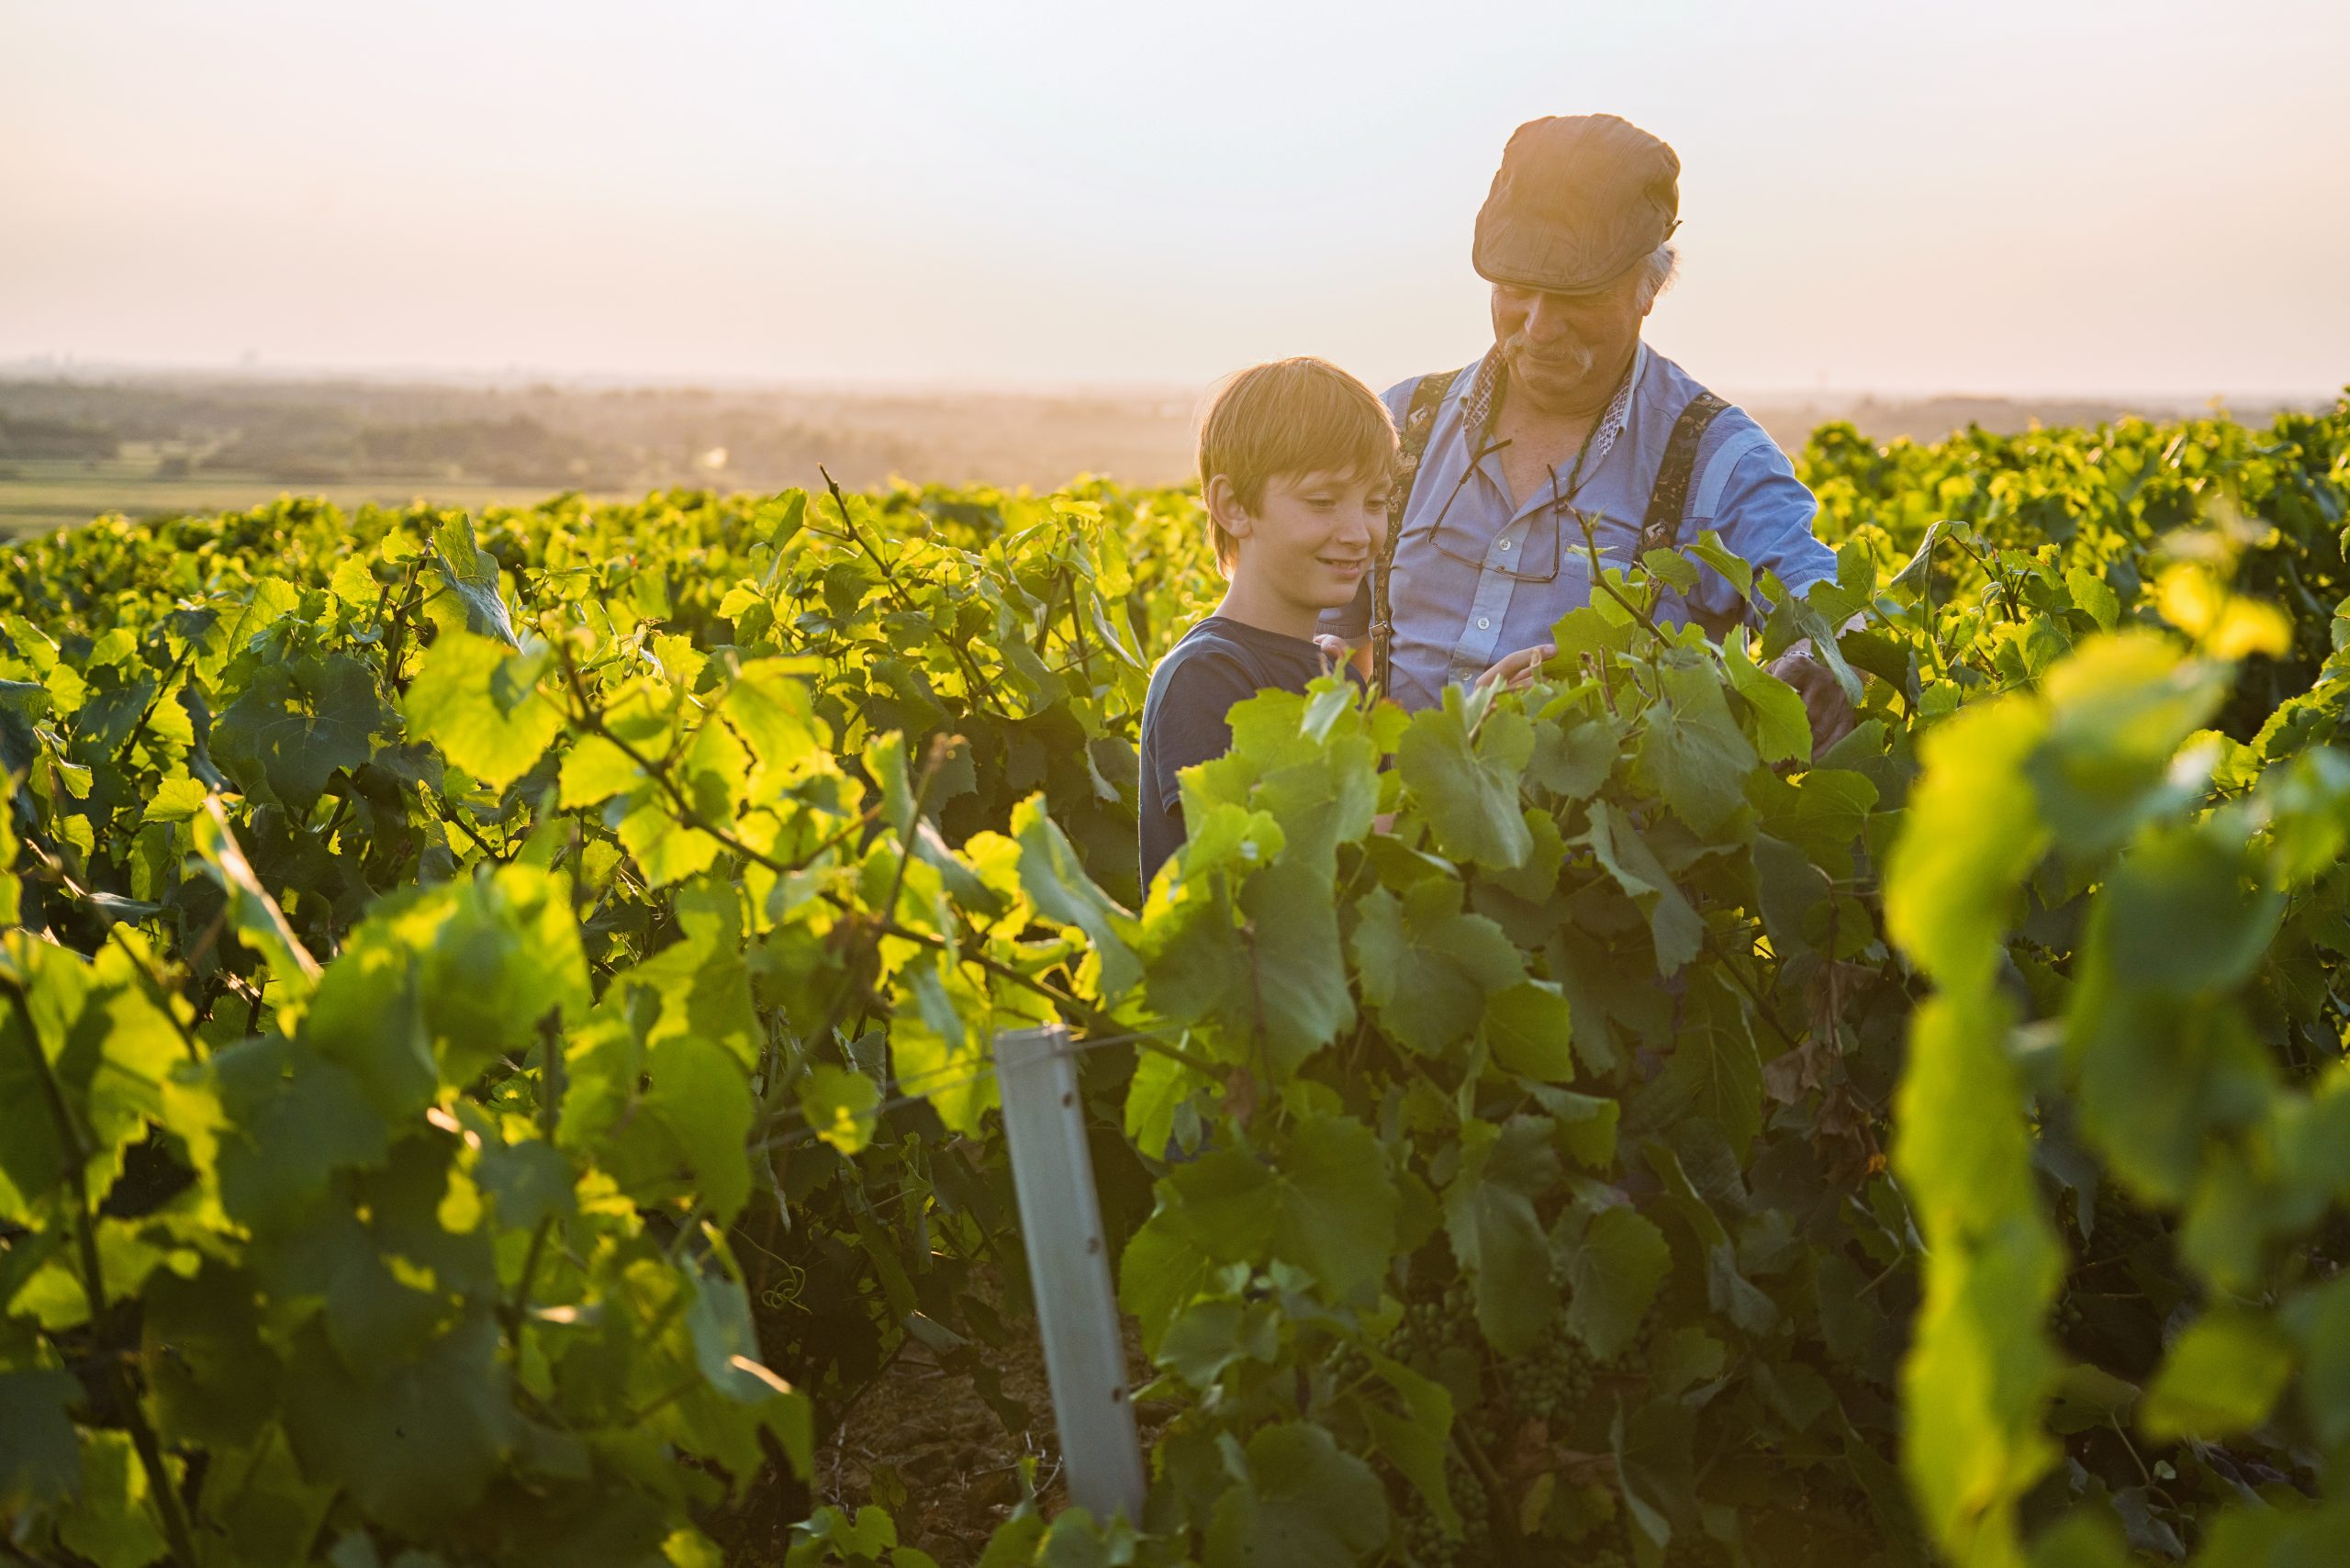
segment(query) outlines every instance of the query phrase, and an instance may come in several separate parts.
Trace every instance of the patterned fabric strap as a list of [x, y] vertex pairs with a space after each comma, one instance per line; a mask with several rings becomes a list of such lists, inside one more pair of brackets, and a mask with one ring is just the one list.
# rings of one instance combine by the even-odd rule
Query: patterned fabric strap
[[1639, 541], [1637, 554], [1643, 558], [1651, 550], [1673, 548], [1681, 529], [1699, 445], [1713, 420], [1728, 407], [1727, 401], [1708, 391], [1700, 391], [1686, 406], [1672, 430], [1654, 485]]
[[1458, 372], [1447, 371], [1428, 374], [1417, 382], [1409, 402], [1401, 436], [1400, 450], [1385, 535], [1372, 571], [1373, 616], [1370, 630], [1373, 660], [1372, 690], [1383, 698], [1389, 689], [1393, 638], [1389, 574], [1417, 469], [1428, 445], [1437, 413]]
[[[1637, 554], [1643, 559], [1651, 550], [1674, 548], [1681, 531], [1698, 447], [1712, 420], [1729, 406], [1726, 401], [1709, 391], [1701, 391], [1686, 405], [1671, 433], [1642, 526]], [[1723, 641], [1741, 621], [1742, 614], [1716, 617], [1692, 608], [1695, 619], [1714, 641]]]

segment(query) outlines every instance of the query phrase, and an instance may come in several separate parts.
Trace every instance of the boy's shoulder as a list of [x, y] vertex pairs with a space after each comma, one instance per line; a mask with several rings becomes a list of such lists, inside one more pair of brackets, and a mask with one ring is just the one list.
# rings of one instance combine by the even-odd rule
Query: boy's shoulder
[[1153, 671], [1145, 720], [1171, 696], [1227, 703], [1268, 688], [1303, 691], [1314, 677], [1322, 672], [1324, 661], [1312, 642], [1269, 633], [1217, 615], [1195, 624], [1159, 662]]
[[1155, 693], [1162, 693], [1178, 680], [1186, 688], [1202, 685], [1252, 686], [1262, 678], [1256, 648], [1231, 628], [1213, 618], [1192, 626], [1155, 666], [1151, 684]]

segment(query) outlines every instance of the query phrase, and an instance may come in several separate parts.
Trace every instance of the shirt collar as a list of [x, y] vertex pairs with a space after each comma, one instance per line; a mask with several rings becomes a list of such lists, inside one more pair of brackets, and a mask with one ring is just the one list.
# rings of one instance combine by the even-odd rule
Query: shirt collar
[[[1481, 359], [1463, 401], [1463, 429], [1472, 435], [1473, 452], [1486, 444], [1505, 388], [1506, 367], [1497, 344]], [[1593, 439], [1591, 456], [1594, 461], [1605, 456], [1627, 426], [1634, 390], [1645, 373], [1649, 352], [1643, 340], [1638, 342], [1630, 370], [1617, 388]]]

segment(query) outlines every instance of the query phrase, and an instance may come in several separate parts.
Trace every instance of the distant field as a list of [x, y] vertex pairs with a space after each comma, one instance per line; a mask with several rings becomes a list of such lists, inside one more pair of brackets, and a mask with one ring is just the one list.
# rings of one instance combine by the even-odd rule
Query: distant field
[[[137, 516], [241, 509], [288, 494], [326, 496], [341, 505], [429, 499], [453, 505], [527, 504], [570, 488], [599, 498], [632, 498], [676, 485], [763, 493], [822, 484], [820, 469], [856, 489], [904, 476], [942, 482], [1054, 488], [1084, 473], [1147, 487], [1183, 482], [1194, 468], [1196, 396], [1191, 393], [854, 393], [819, 390], [490, 386], [192, 376], [0, 378], [0, 537], [42, 532], [118, 510]], [[2116, 416], [2120, 404], [1947, 397], [1925, 399], [1750, 400], [1746, 408], [1791, 453], [1824, 420], [1850, 420], [1872, 438], [1935, 440], [1970, 424], [2009, 432], [2031, 425], [2089, 426]], [[2142, 407], [2134, 411], [2170, 418], [2194, 410]]]
[[21, 476], [0, 479], [0, 536], [19, 536], [75, 524], [115, 511], [139, 517], [245, 509], [290, 494], [320, 495], [346, 509], [368, 502], [401, 505], [419, 499], [474, 510], [489, 505], [532, 505], [561, 488], [551, 485], [504, 485], [406, 477], [295, 485], [248, 473], [213, 472], [167, 478], [157, 476], [153, 461], [102, 460], [94, 465], [79, 461], [15, 459], [6, 464]]

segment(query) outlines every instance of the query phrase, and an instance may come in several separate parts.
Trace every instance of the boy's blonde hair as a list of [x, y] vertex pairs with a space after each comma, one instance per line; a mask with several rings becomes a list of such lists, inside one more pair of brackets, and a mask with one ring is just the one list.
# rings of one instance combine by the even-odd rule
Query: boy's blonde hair
[[[1276, 476], [1326, 472], [1378, 482], [1392, 474], [1399, 444], [1388, 409], [1364, 383], [1317, 356], [1297, 356], [1251, 366], [1232, 375], [1216, 388], [1202, 420], [1197, 456], [1203, 497], [1214, 476], [1225, 476], [1243, 506], [1252, 510], [1261, 504], [1266, 483]], [[1228, 578], [1237, 557], [1237, 541], [1211, 517], [1210, 525], [1218, 566]]]

